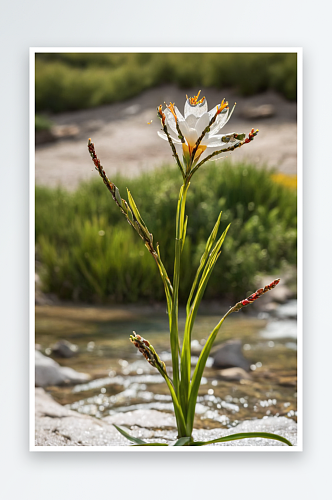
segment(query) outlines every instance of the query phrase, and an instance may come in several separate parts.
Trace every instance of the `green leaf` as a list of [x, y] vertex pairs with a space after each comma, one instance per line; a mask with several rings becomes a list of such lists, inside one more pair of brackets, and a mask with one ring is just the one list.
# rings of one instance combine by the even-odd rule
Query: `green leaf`
[[130, 435], [125, 431], [116, 425], [114, 423], [113, 425], [118, 431], [121, 434], [126, 438], [131, 441], [140, 445], [145, 445], [146, 443], [145, 441], [138, 438], [136, 438]]
[[191, 435], [192, 432], [194, 419], [196, 402], [201, 380], [206, 363], [212, 346], [214, 341], [225, 318], [225, 315], [216, 326], [210, 335], [207, 341], [204, 346], [197, 363], [195, 369], [190, 386], [187, 417], [187, 433]]
[[135, 217], [142, 226], [146, 228], [146, 226], [139, 212], [135, 202], [129, 190], [127, 188], [128, 200], [129, 204], [132, 211]]
[[173, 377], [175, 390], [176, 394], [179, 395], [179, 347], [178, 324], [178, 294], [180, 279], [180, 265], [182, 245], [184, 230], [185, 206], [187, 192], [190, 184], [186, 184], [181, 187], [177, 206], [176, 223], [175, 248], [174, 270], [173, 279], [172, 309], [171, 322], [170, 339], [172, 358]]
[[135, 217], [140, 228], [145, 234], [150, 241], [152, 241], [152, 236], [149, 231], [146, 225], [139, 212], [135, 202], [129, 190], [127, 189], [128, 198], [129, 206], [134, 216]]
[[183, 437], [179, 439], [178, 439], [174, 445], [172, 446], [183, 446], [192, 441], [192, 438], [190, 437]]
[[161, 259], [159, 245], [158, 243], [156, 248], [158, 257], [157, 262], [157, 263], [160, 274], [164, 284], [166, 298], [167, 302], [167, 306], [170, 324], [170, 330], [171, 328], [171, 323], [172, 301], [172, 297], [173, 289], [166, 270], [163, 263]]
[[187, 215], [184, 223], [184, 224], [182, 240], [182, 246], [181, 251], [183, 251], [183, 249], [185, 241], [187, 229], [188, 217]]
[[143, 443], [145, 444], [141, 443], [143, 444], [136, 444], [132, 446], [170, 446], [166, 443]]
[[[199, 306], [205, 291], [209, 279], [220, 254], [220, 249], [223, 243], [230, 225], [228, 225], [210, 253], [210, 251], [217, 233], [220, 221], [220, 215], [206, 246], [206, 250], [203, 255], [201, 262], [203, 262], [204, 269], [198, 285], [198, 288], [191, 309], [187, 314], [184, 337], [183, 346], [181, 356], [181, 383], [182, 401], [184, 397], [183, 394], [189, 392], [191, 364], [191, 336], [192, 330]], [[191, 409], [194, 413], [195, 408]], [[191, 435], [191, 431], [187, 433]], [[206, 359], [204, 365], [205, 367]], [[193, 420], [194, 415], [192, 415]]]
[[209, 255], [201, 277], [198, 286], [197, 290], [188, 319], [189, 332], [191, 332], [198, 309], [205, 290], [210, 276], [212, 273], [215, 264], [220, 254], [220, 250], [230, 226], [229, 224], [215, 245], [213, 249]]
[[122, 199], [120, 195], [119, 189], [115, 186], [115, 197], [120, 207], [122, 206]]
[[175, 415], [177, 423], [177, 427], [180, 434], [180, 435], [184, 435], [186, 432], [186, 425], [184, 416], [182, 410], [181, 406], [179, 403], [178, 399], [171, 381], [169, 377], [157, 366], [157, 368], [159, 372], [165, 380], [167, 384], [172, 398]]
[[197, 285], [198, 280], [202, 270], [204, 267], [209, 254], [212, 247], [215, 241], [218, 231], [221, 219], [222, 212], [220, 212], [219, 216], [215, 225], [207, 241], [205, 249], [203, 254], [200, 260], [200, 264], [197, 270], [195, 278], [190, 292], [186, 307], [187, 317], [189, 314], [192, 298]]
[[242, 433], [234, 434], [220, 438], [208, 441], [204, 441], [196, 442], [192, 443], [192, 446], [202, 446], [215, 443], [236, 440], [251, 438], [262, 438], [276, 440], [288, 445], [289, 446], [294, 446], [287, 439], [283, 437], [276, 434], [271, 433], [257, 432], [250, 432], [248, 433]]

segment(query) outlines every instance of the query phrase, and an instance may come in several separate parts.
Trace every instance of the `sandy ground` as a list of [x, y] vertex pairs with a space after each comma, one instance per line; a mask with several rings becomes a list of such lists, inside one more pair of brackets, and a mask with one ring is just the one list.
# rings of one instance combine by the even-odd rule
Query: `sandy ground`
[[[156, 115], [156, 109], [159, 103], [174, 101], [182, 112], [186, 94], [194, 95], [194, 91], [180, 90], [172, 86], [164, 86], [144, 92], [139, 96], [124, 102], [86, 110], [56, 115], [50, 118], [58, 125], [76, 125], [79, 129], [79, 134], [73, 139], [64, 139], [37, 147], [35, 161], [36, 184], [54, 186], [61, 185], [72, 190], [82, 181], [96, 176], [87, 148], [87, 141], [90, 136], [95, 144], [98, 155], [110, 179], [116, 172], [131, 177], [173, 161], [168, 143], [157, 136], [157, 132], [160, 128], [160, 122]], [[252, 127], [260, 131], [256, 139], [248, 145], [233, 153], [228, 157], [233, 161], [248, 160], [257, 164], [276, 168], [281, 172], [289, 174], [297, 174], [297, 118], [296, 103], [287, 101], [277, 94], [270, 92], [246, 98], [229, 91], [217, 91], [210, 88], [205, 94], [210, 108], [216, 105], [225, 96], [231, 106], [237, 101], [237, 106], [231, 119], [223, 130], [224, 133], [235, 132], [248, 134]], [[243, 118], [245, 109], [252, 106], [257, 107], [264, 104], [274, 105], [275, 115], [269, 118], [251, 119]], [[146, 124], [152, 120], [151, 125]]]

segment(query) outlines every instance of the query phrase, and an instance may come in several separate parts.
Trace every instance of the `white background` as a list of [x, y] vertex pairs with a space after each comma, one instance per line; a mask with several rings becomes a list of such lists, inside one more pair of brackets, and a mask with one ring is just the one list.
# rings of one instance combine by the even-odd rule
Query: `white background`
[[[0, 358], [1, 406], [0, 445], [1, 497], [5, 499], [63, 499], [114, 498], [142, 500], [151, 497], [163, 499], [186, 497], [191, 499], [211, 497], [236, 499], [329, 498], [330, 431], [331, 397], [329, 393], [331, 374], [331, 328], [328, 314], [331, 308], [329, 303], [331, 272], [331, 225], [330, 221], [332, 176], [330, 159], [331, 73], [330, 59], [331, 41], [331, 8], [328, 3], [321, 0], [307, 6], [302, 2], [280, 1], [188, 2], [122, 1], [121, 5], [113, 1], [59, 1], [55, 2], [14, 0], [1, 6], [1, 115], [0, 252], [1, 277], [0, 306], [1, 353]], [[296, 453], [155, 454], [101, 453], [28, 453], [28, 223], [28, 55], [30, 46], [69, 46], [226, 47], [300, 47], [304, 49], [304, 417], [304, 452]]]

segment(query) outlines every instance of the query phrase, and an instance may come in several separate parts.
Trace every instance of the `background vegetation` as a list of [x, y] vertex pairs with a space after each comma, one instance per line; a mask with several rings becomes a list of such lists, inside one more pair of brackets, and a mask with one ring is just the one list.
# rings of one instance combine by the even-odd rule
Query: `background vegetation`
[[163, 84], [172, 83], [188, 88], [213, 87], [220, 88], [231, 87], [243, 95], [249, 95], [272, 89], [278, 91], [288, 99], [296, 100], [296, 53], [241, 53], [237, 54], [225, 53], [221, 54], [207, 53], [190, 54], [158, 53], [117, 54], [85, 53], [36, 53], [36, 112], [57, 112], [81, 109], [124, 100], [139, 94], [143, 90]]
[[[228, 295], [238, 299], [255, 289], [255, 277], [260, 273], [277, 273], [285, 263], [296, 264], [296, 178], [278, 174], [246, 164], [211, 163], [195, 175], [187, 200], [188, 227], [183, 259], [180, 300], [185, 301], [208, 236], [221, 210], [223, 210], [221, 232], [230, 221], [231, 226], [222, 249], [222, 253], [207, 288], [206, 298], [217, 298]], [[118, 301], [163, 300], [163, 288], [154, 261], [135, 232], [129, 227], [96, 172], [96, 180], [83, 184], [74, 192], [36, 186], [36, 238], [37, 258], [45, 291], [55, 293], [62, 299], [102, 302]], [[144, 174], [138, 178], [129, 180], [120, 177], [113, 179], [124, 198], [128, 185], [148, 227], [154, 236], [155, 242], [159, 242], [163, 260], [171, 278], [174, 252], [175, 211], [180, 183], [178, 169], [166, 166], [161, 169]]]

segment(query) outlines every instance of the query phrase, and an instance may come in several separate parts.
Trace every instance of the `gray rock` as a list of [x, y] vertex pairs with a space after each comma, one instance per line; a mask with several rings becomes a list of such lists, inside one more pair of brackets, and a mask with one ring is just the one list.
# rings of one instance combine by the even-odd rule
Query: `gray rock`
[[51, 347], [52, 349], [52, 353], [56, 355], [57, 356], [65, 358], [70, 358], [76, 355], [78, 351], [78, 349], [77, 345], [71, 343], [65, 340], [61, 340], [57, 342]]
[[35, 383], [36, 387], [59, 386], [57, 385], [82, 383], [88, 381], [91, 377], [87, 374], [77, 372], [71, 368], [67, 367], [62, 367], [54, 360], [45, 356], [40, 351], [35, 351]]
[[219, 377], [224, 380], [233, 381], [239, 381], [244, 379], [247, 380], [251, 380], [251, 376], [242, 368], [238, 367], [234, 367], [225, 369], [219, 371]]
[[226, 368], [239, 367], [246, 371], [249, 371], [251, 365], [250, 361], [245, 358], [242, 353], [242, 344], [240, 340], [234, 339], [236, 340], [230, 340], [221, 345], [219, 348], [212, 356], [214, 359], [213, 368]]

